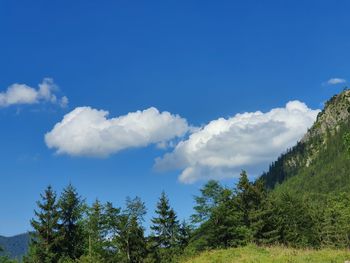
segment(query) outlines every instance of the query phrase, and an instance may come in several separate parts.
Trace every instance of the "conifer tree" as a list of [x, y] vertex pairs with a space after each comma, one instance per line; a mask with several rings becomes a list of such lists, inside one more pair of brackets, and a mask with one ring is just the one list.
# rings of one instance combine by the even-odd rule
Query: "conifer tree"
[[243, 170], [240, 175], [240, 178], [238, 183], [236, 187], [236, 197], [235, 199], [237, 203], [238, 208], [242, 211], [244, 224], [248, 227], [250, 227], [250, 212], [252, 211], [254, 204], [253, 205], [254, 198], [253, 196], [254, 194], [252, 190], [252, 186], [250, 182], [249, 181], [247, 173]]
[[276, 211], [275, 216], [278, 221], [279, 237], [280, 235], [280, 242], [286, 245], [298, 246], [303, 247], [310, 245], [311, 246], [316, 246], [317, 242], [317, 235], [315, 231], [315, 223], [306, 202], [304, 202], [300, 197], [294, 196], [286, 192], [281, 194], [278, 198], [276, 204]]
[[170, 206], [169, 201], [165, 193], [163, 191], [157, 205], [155, 213], [158, 215], [152, 219], [152, 224], [151, 229], [153, 232], [151, 238], [151, 245], [152, 243], [151, 251], [156, 262], [173, 262], [174, 258], [178, 251], [179, 245], [179, 230], [180, 226], [175, 212]]
[[88, 213], [87, 224], [86, 223], [88, 238], [88, 254], [90, 257], [94, 256], [98, 256], [102, 258], [104, 255], [104, 250], [106, 238], [106, 233], [107, 229], [105, 216], [104, 213], [104, 208], [102, 204], [97, 200], [96, 200], [89, 209]]
[[83, 217], [83, 213], [85, 206], [81, 198], [75, 189], [70, 183], [63, 191], [59, 201], [59, 210], [61, 226], [60, 229], [60, 235], [61, 239], [60, 246], [64, 257], [72, 259], [77, 259], [83, 255], [85, 242], [84, 238], [82, 221]]
[[36, 202], [39, 209], [34, 211], [35, 215], [35, 218], [31, 220], [31, 224], [34, 230], [30, 246], [30, 257], [32, 262], [36, 262], [51, 263], [57, 262], [60, 252], [58, 244], [59, 242], [59, 222], [58, 224], [59, 219], [58, 206], [56, 200], [56, 195], [51, 186], [48, 186], [45, 191], [41, 196], [41, 201]]
[[279, 219], [277, 211], [276, 204], [272, 196], [266, 197], [262, 201], [259, 207], [252, 213], [251, 220], [251, 226], [253, 233], [253, 241], [258, 244], [266, 245], [277, 244], [280, 240], [280, 227], [278, 223]]
[[350, 246], [350, 199], [346, 193], [343, 193], [338, 196], [329, 197], [325, 204], [321, 224], [321, 240], [322, 246], [342, 248]]
[[154, 232], [154, 236], [157, 246], [161, 248], [168, 248], [173, 245], [176, 241], [179, 227], [179, 223], [175, 211], [170, 207], [168, 198], [163, 191], [157, 205], [156, 211], [157, 217], [153, 218], [152, 221], [153, 224], [150, 229]]

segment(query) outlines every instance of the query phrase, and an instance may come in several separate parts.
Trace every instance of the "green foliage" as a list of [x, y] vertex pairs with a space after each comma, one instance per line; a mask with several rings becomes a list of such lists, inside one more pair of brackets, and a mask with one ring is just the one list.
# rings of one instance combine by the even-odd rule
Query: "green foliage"
[[87, 220], [85, 228], [87, 232], [88, 246], [88, 255], [90, 256], [85, 259], [92, 258], [102, 258], [104, 255], [105, 239], [105, 235], [107, 228], [106, 224], [106, 220], [103, 209], [105, 208], [103, 206], [97, 199], [88, 210]]
[[[250, 218], [250, 214], [253, 210], [255, 197], [255, 191], [253, 191], [254, 186], [249, 181], [246, 173], [244, 170], [235, 190], [226, 189], [216, 183], [211, 182], [211, 186], [215, 185], [215, 189], [221, 189], [215, 192], [215, 196], [217, 196], [216, 202], [211, 202], [210, 211], [207, 215], [209, 218], [200, 225], [198, 229], [194, 232], [190, 245], [195, 250], [202, 250], [210, 248], [224, 248], [232, 246], [237, 246], [245, 244], [252, 238], [252, 231], [250, 227], [251, 222]], [[208, 183], [200, 192], [205, 193], [208, 188]]]
[[18, 261], [13, 259], [11, 259], [7, 256], [0, 256], [0, 263], [18, 263]]
[[153, 232], [153, 238], [157, 248], [168, 248], [172, 246], [177, 240], [177, 236], [179, 228], [179, 223], [176, 215], [173, 209], [170, 207], [168, 198], [163, 191], [157, 205], [156, 214], [158, 215], [152, 219], [152, 224], [151, 229]]
[[56, 201], [56, 195], [51, 186], [49, 186], [41, 196], [42, 202], [38, 201], [37, 205], [39, 209], [38, 211], [34, 211], [36, 219], [31, 219], [31, 224], [34, 230], [31, 243], [30, 250], [30, 255], [33, 262], [53, 263], [58, 261], [59, 249], [59, 218], [58, 205]]
[[169, 201], [167, 197], [163, 191], [157, 205], [156, 212], [155, 210], [157, 216], [152, 219], [152, 223], [151, 230], [153, 231], [151, 236], [149, 240], [150, 244], [149, 248], [150, 252], [150, 262], [175, 262], [176, 257], [188, 242], [190, 235], [191, 230], [189, 226], [185, 223], [180, 225], [175, 212], [170, 206]]
[[275, 217], [277, 218], [277, 222], [276, 227], [278, 231], [279, 237], [279, 243], [289, 246], [306, 247], [318, 247], [319, 245], [317, 238], [317, 232], [315, 226], [316, 222], [312, 216], [311, 208], [307, 206], [307, 203], [299, 197], [292, 195], [288, 193], [283, 193], [280, 197], [275, 200]]
[[349, 156], [350, 154], [350, 133], [348, 132], [346, 132], [343, 137], [345, 147], [348, 154]]
[[202, 189], [200, 189], [201, 195], [199, 196], [195, 196], [195, 200], [196, 204], [193, 209], [197, 212], [192, 216], [192, 222], [195, 223], [201, 223], [209, 219], [213, 209], [217, 206], [220, 201], [221, 197], [222, 199], [223, 187], [217, 182], [219, 181], [211, 180], [206, 183]]
[[[143, 203], [137, 199], [131, 203], [127, 200], [127, 208], [124, 214], [120, 216], [117, 228], [117, 234], [114, 239], [116, 243], [120, 253], [119, 257], [120, 262], [136, 262], [134, 263], [142, 262], [145, 257], [147, 253], [146, 248], [146, 240], [144, 236], [144, 231], [143, 227], [139, 223], [141, 217], [143, 217], [145, 209]], [[137, 211], [143, 211], [140, 213], [135, 213], [135, 209], [129, 209], [131, 208], [138, 207]]]
[[348, 109], [350, 106], [350, 93], [348, 89], [341, 93], [332, 97], [326, 104], [325, 109], [319, 114], [315, 123], [309, 130], [304, 139], [291, 149], [279, 157], [276, 161], [272, 163], [268, 171], [262, 175], [267, 187], [279, 192], [289, 192], [299, 196], [321, 195], [325, 197], [329, 194], [331, 195], [350, 191], [350, 179], [348, 172], [350, 169], [350, 163], [349, 159], [350, 153], [350, 116]]
[[83, 255], [84, 251], [84, 243], [86, 242], [83, 229], [83, 214], [85, 207], [84, 203], [74, 187], [72, 185], [68, 185], [63, 191], [59, 201], [59, 208], [60, 220], [61, 224], [59, 234], [61, 238], [59, 246], [61, 250], [62, 255], [73, 260], [78, 259]]
[[326, 201], [323, 210], [322, 216], [320, 219], [320, 230], [321, 242], [322, 246], [328, 247], [343, 248], [350, 248], [350, 199], [347, 194], [343, 193], [342, 195], [329, 197]]

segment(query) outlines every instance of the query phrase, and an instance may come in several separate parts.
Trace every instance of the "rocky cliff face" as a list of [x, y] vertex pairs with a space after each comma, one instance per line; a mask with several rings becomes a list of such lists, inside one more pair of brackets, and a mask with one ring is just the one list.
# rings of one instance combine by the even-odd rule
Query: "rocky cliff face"
[[307, 143], [311, 138], [320, 137], [325, 137], [327, 132], [336, 132], [340, 125], [345, 122], [349, 120], [350, 116], [350, 90], [346, 89], [341, 93], [332, 97], [330, 100], [325, 103], [325, 106], [322, 112], [320, 112], [315, 123], [305, 135], [300, 142]]

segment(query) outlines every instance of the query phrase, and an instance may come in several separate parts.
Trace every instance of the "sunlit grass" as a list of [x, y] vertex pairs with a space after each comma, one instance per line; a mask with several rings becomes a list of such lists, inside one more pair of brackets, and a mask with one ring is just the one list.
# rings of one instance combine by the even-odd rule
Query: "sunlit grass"
[[191, 257], [181, 262], [184, 263], [222, 263], [248, 263], [252, 262], [257, 263], [302, 263], [306, 262], [319, 263], [334, 263], [343, 262], [350, 259], [350, 250], [322, 249], [318, 250], [304, 249], [296, 249], [280, 247], [259, 247], [252, 245], [239, 248], [234, 248], [223, 250], [216, 250], [204, 252], [197, 256]]

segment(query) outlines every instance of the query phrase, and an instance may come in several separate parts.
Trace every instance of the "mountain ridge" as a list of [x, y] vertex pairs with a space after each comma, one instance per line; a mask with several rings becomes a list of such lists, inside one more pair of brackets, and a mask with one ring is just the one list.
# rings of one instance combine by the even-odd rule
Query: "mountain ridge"
[[19, 259], [21, 258], [27, 253], [29, 244], [30, 237], [30, 233], [21, 233], [23, 234], [19, 234], [12, 236], [8, 237], [0, 235], [0, 246], [5, 250], [2, 252], [0, 252], [0, 255], [7, 255], [11, 258], [15, 258]]
[[350, 182], [348, 172], [350, 169], [350, 163], [346, 148], [343, 141], [344, 134], [350, 131], [350, 89], [345, 89], [340, 93], [335, 95], [325, 103], [324, 109], [319, 113], [315, 122], [299, 142], [293, 147], [289, 149], [270, 165], [268, 171], [262, 174], [261, 178], [264, 179], [266, 186], [271, 189], [295, 191], [322, 193], [326, 194], [330, 192], [342, 190], [350, 190]]

